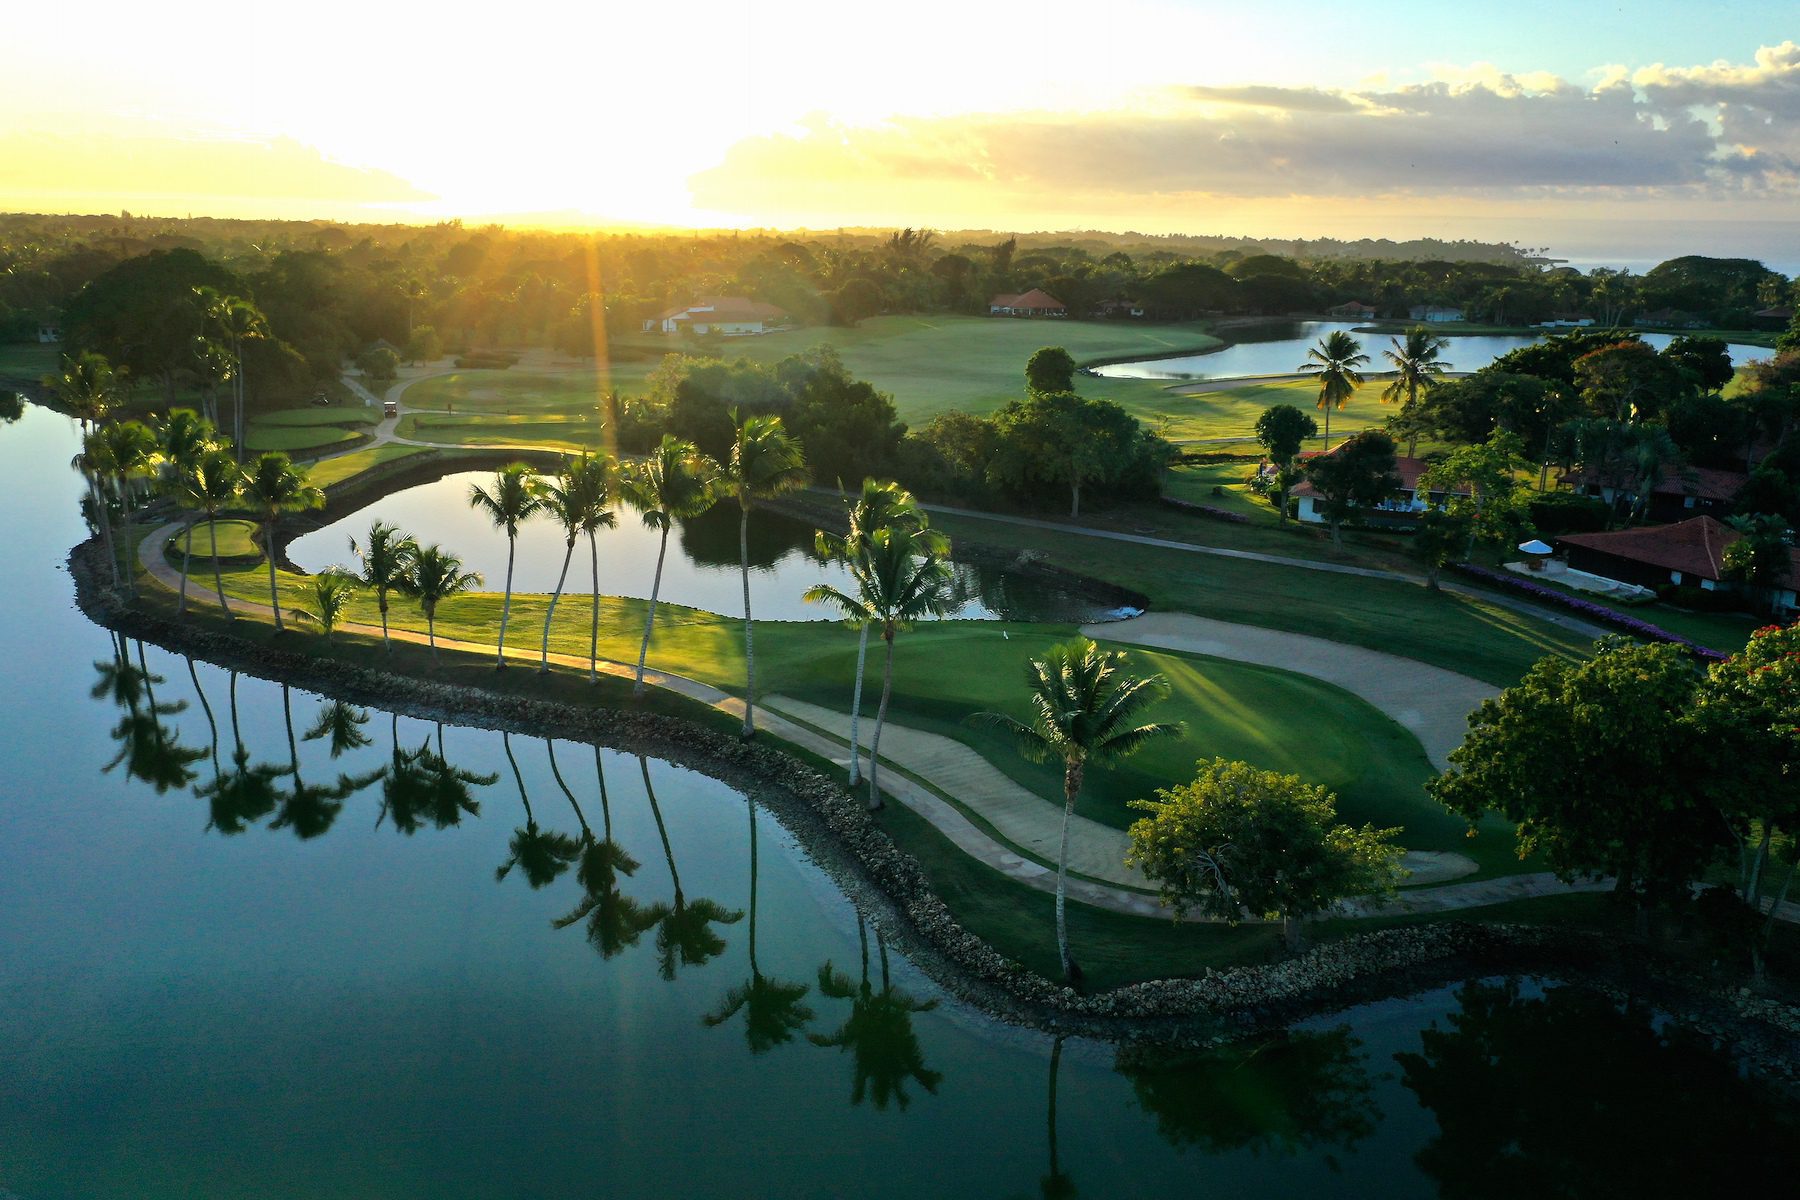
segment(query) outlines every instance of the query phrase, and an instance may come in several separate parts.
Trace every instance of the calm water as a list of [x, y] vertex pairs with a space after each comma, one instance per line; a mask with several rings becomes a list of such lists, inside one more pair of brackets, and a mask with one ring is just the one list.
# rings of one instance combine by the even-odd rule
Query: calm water
[[1793, 1145], [1764, 1135], [1770, 1112], [1716, 1054], [1575, 991], [1477, 984], [1360, 1008], [1248, 1049], [1187, 1057], [1026, 1033], [992, 1024], [945, 996], [881, 939], [773, 820], [726, 786], [657, 760], [362, 711], [110, 637], [73, 610], [61, 559], [79, 531], [69, 423], [37, 409], [0, 432], [0, 477], [8, 480], [15, 603], [1, 631], [9, 701], [0, 710], [0, 914], [0, 1195], [36, 1200], [84, 1197], [488, 1198], [1163, 1195], [1406, 1197], [1647, 1194], [1727, 1188]]
[[[287, 556], [308, 572], [355, 562], [348, 548], [349, 537], [364, 539], [372, 519], [388, 520], [428, 543], [437, 542], [455, 550], [496, 592], [502, 588], [507, 566], [507, 539], [466, 502], [471, 484], [490, 484], [492, 472], [465, 472], [407, 488], [291, 541]], [[772, 620], [836, 620], [836, 610], [801, 599], [807, 588], [824, 581], [851, 591], [850, 574], [839, 564], [821, 562], [813, 552], [814, 526], [777, 513], [758, 511], [750, 521], [752, 608], [758, 618]], [[699, 519], [682, 522], [670, 536], [659, 598], [727, 615], [742, 616], [738, 509], [733, 502], [719, 505]], [[949, 615], [955, 618], [1082, 622], [1122, 616], [1111, 601], [1080, 594], [997, 564], [960, 561], [957, 567], [957, 602]], [[661, 533], [644, 526], [635, 511], [620, 509], [616, 527], [599, 533], [601, 588], [608, 594], [648, 598], [653, 580]], [[565, 548], [561, 527], [540, 516], [521, 525], [514, 574], [515, 590], [548, 593], [555, 588]], [[578, 592], [591, 588], [591, 564], [585, 538], [578, 540], [567, 587]]]
[[[1104, 377], [1164, 380], [1199, 380], [1293, 373], [1306, 361], [1306, 351], [1334, 330], [1354, 331], [1361, 322], [1308, 322], [1273, 323], [1259, 332], [1238, 330], [1233, 336], [1257, 336], [1258, 340], [1238, 342], [1211, 354], [1142, 360], [1097, 367], [1094, 372]], [[1454, 336], [1441, 358], [1449, 371], [1477, 371], [1507, 352], [1537, 340], [1531, 336]], [[1391, 334], [1354, 334], [1372, 360], [1370, 370], [1381, 370], [1387, 365], [1380, 352], [1391, 347]], [[1741, 365], [1753, 358], [1769, 358], [1773, 352], [1766, 348], [1732, 343], [1727, 345], [1734, 364]], [[1671, 334], [1646, 333], [1641, 339], [1659, 350], [1669, 344]]]

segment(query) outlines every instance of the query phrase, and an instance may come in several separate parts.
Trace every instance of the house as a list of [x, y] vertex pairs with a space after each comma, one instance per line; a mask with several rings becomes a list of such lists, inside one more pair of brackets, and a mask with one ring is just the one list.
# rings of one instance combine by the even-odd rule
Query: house
[[1576, 313], [1556, 313], [1549, 319], [1537, 323], [1535, 327], [1550, 330], [1563, 330], [1594, 327], [1595, 320], [1592, 316]]
[[1757, 311], [1752, 314], [1752, 328], [1775, 331], [1788, 329], [1794, 318], [1794, 310], [1787, 307], [1777, 306]]
[[37, 331], [37, 341], [41, 344], [53, 344], [60, 343], [62, 339], [62, 332], [58, 326], [51, 324], [39, 324]]
[[1140, 301], [1129, 299], [1114, 299], [1105, 301], [1096, 306], [1094, 313], [1096, 317], [1113, 319], [1124, 318], [1136, 319], [1145, 316], [1145, 309]]
[[1700, 329], [1709, 328], [1710, 324], [1702, 314], [1667, 307], [1640, 314], [1633, 319], [1633, 325], [1643, 327], [1654, 327], [1688, 329]]
[[787, 321], [788, 313], [776, 306], [742, 297], [715, 296], [699, 298], [691, 304], [674, 307], [644, 322], [643, 331], [669, 333], [691, 332], [697, 335], [716, 333], [726, 336], [741, 336], [762, 334]]
[[990, 298], [990, 315], [1022, 317], [1067, 317], [1067, 309], [1061, 301], [1041, 290], [1035, 288], [1021, 294], [996, 294]]
[[1442, 323], [1461, 322], [1466, 319], [1463, 308], [1432, 304], [1422, 304], [1409, 307], [1409, 317], [1413, 320], [1428, 323]]
[[[1663, 522], [1679, 521], [1696, 515], [1714, 513], [1725, 514], [1749, 478], [1744, 473], [1730, 470], [1664, 465], [1654, 486], [1645, 514], [1651, 520]], [[1564, 474], [1561, 480], [1583, 495], [1599, 498], [1616, 507], [1627, 508], [1636, 506], [1637, 495], [1630, 486], [1604, 476], [1600, 471], [1589, 470]]]
[[1353, 320], [1367, 320], [1376, 318], [1377, 310], [1374, 306], [1353, 300], [1332, 307], [1327, 310], [1327, 315], [1334, 318]]
[[[1395, 473], [1401, 478], [1401, 487], [1372, 509], [1365, 509], [1359, 515], [1368, 524], [1406, 527], [1413, 524], [1419, 514], [1430, 508], [1441, 508], [1450, 497], [1468, 497], [1467, 490], [1437, 491], [1421, 494], [1419, 490], [1420, 477], [1431, 465], [1418, 458], [1396, 456]], [[1303, 523], [1324, 524], [1328, 521], [1322, 500], [1309, 482], [1301, 482], [1290, 493], [1298, 500], [1298, 519]], [[1302, 461], [1314, 457], [1317, 453], [1302, 455]], [[1265, 464], [1263, 472], [1272, 472], [1272, 466]]]
[[[1670, 585], [1696, 587], [1711, 592], [1739, 586], [1724, 578], [1724, 549], [1744, 535], [1710, 516], [1698, 516], [1675, 524], [1598, 533], [1561, 535], [1556, 543], [1567, 552], [1569, 568], [1624, 583], [1654, 588]], [[1789, 547], [1789, 570], [1772, 598], [1776, 614], [1792, 613], [1796, 606], [1796, 587], [1800, 585], [1800, 550]]]

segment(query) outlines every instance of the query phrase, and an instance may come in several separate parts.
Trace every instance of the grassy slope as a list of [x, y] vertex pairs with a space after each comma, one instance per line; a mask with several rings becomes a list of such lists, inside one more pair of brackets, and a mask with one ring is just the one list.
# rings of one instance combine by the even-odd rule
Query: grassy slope
[[245, 437], [245, 447], [251, 451], [299, 451], [317, 449], [355, 440], [360, 436], [357, 431], [339, 426], [263, 426], [251, 426]]
[[253, 419], [253, 426], [307, 427], [320, 426], [375, 426], [382, 420], [380, 410], [368, 405], [338, 406], [285, 409], [258, 415]]
[[309, 477], [314, 484], [322, 488], [332, 486], [383, 464], [429, 452], [422, 448], [395, 444], [386, 444], [328, 458], [309, 466]]

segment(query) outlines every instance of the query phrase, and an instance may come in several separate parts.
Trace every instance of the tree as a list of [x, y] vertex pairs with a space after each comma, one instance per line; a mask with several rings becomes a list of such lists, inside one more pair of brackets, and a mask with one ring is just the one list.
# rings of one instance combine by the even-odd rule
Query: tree
[[1589, 351], [1574, 362], [1574, 385], [1591, 415], [1618, 420], [1640, 422], [1659, 415], [1682, 396], [1692, 391], [1695, 385], [1673, 360], [1659, 355], [1645, 343], [1633, 340], [1614, 343]]
[[740, 508], [739, 539], [744, 615], [746, 666], [743, 736], [754, 735], [755, 667], [749, 569], [748, 526], [750, 511], [757, 500], [771, 499], [803, 487], [807, 479], [805, 459], [800, 445], [788, 434], [778, 416], [754, 416], [739, 418], [729, 459], [719, 481], [737, 499]]
[[621, 490], [624, 500], [638, 510], [645, 526], [660, 532], [659, 549], [633, 692], [641, 696], [645, 690], [644, 673], [653, 628], [669, 532], [674, 522], [699, 516], [711, 508], [717, 499], [718, 466], [692, 443], [666, 433], [656, 448], [642, 461], [633, 465], [622, 479]]
[[1351, 896], [1391, 894], [1400, 877], [1400, 849], [1390, 843], [1400, 829], [1354, 828], [1336, 821], [1335, 798], [1324, 787], [1243, 763], [1217, 758], [1202, 764], [1193, 782], [1157, 791], [1157, 799], [1132, 801], [1132, 807], [1151, 814], [1130, 826], [1131, 848], [1127, 860], [1158, 885], [1162, 901], [1183, 916], [1191, 907], [1235, 925], [1244, 915], [1281, 918], [1289, 945], [1296, 943], [1298, 923]]
[[1600, 642], [1593, 658], [1577, 663], [1546, 656], [1520, 681], [1471, 715], [1469, 736], [1450, 756], [1452, 768], [1426, 786], [1433, 797], [1473, 825], [1491, 811], [1517, 824], [1521, 857], [1540, 852], [1559, 877], [1569, 881], [1579, 875], [1616, 875], [1618, 894], [1637, 897], [1642, 908], [1659, 899], [1677, 896], [1700, 874], [1730, 831], [1720, 813], [1704, 799], [1715, 764], [1692, 749], [1696, 744], [1689, 714], [1700, 677], [1686, 651], [1670, 644], [1634, 645], [1613, 637]]
[[1070, 948], [1066, 919], [1066, 878], [1070, 824], [1088, 766], [1129, 756], [1156, 738], [1179, 736], [1182, 727], [1175, 723], [1138, 723], [1138, 718], [1169, 690], [1162, 676], [1139, 678], [1123, 674], [1124, 653], [1106, 651], [1087, 638], [1079, 638], [1028, 662], [1027, 677], [1032, 715], [1028, 723], [1004, 713], [981, 713], [974, 719], [1009, 732], [1024, 755], [1033, 761], [1059, 760], [1063, 767], [1064, 810], [1059, 847], [1055, 910], [1057, 938], [1064, 978], [1073, 985], [1081, 973]]
[[504, 647], [510, 612], [511, 590], [519, 525], [542, 509], [537, 476], [524, 463], [511, 463], [496, 472], [491, 490], [472, 483], [468, 495], [469, 505], [490, 519], [493, 526], [504, 531], [508, 541], [508, 559], [502, 615], [499, 630], [495, 669], [505, 668]]
[[1663, 357], [1688, 373], [1703, 392], [1716, 392], [1723, 390], [1735, 374], [1727, 343], [1720, 337], [1680, 335], [1673, 338], [1661, 353]]
[[372, 346], [357, 354], [356, 365], [366, 379], [378, 383], [390, 382], [396, 378], [399, 362], [399, 355], [391, 348], [384, 346]]
[[414, 363], [433, 361], [443, 356], [442, 340], [431, 325], [419, 325], [413, 329], [406, 342], [406, 354], [408, 361]]
[[942, 616], [948, 607], [948, 589], [952, 575], [947, 558], [936, 547], [944, 544], [937, 537], [896, 525], [873, 529], [865, 539], [850, 547], [846, 563], [855, 586], [854, 595], [827, 584], [816, 585], [803, 594], [806, 600], [835, 606], [853, 626], [871, 624], [879, 627], [885, 644], [883, 685], [870, 752], [869, 808], [876, 811], [884, 805], [879, 787], [879, 745], [891, 693], [894, 645], [897, 633], [926, 617]]
[[1391, 437], [1380, 430], [1366, 430], [1353, 436], [1332, 452], [1315, 456], [1306, 463], [1306, 477], [1317, 492], [1332, 532], [1334, 544], [1341, 548], [1341, 524], [1360, 509], [1380, 504], [1403, 484], [1396, 470], [1395, 446]]
[[[542, 638], [540, 672], [547, 672], [550, 635], [557, 605], [563, 590], [576, 541], [585, 532], [592, 538], [599, 528], [616, 526], [616, 516], [610, 511], [612, 460], [583, 454], [578, 460], [566, 460], [558, 474], [542, 481], [538, 494], [540, 510], [549, 514], [562, 526], [565, 534], [565, 555], [546, 615]], [[596, 544], [593, 549], [594, 589], [593, 635], [590, 646], [590, 680], [597, 671], [598, 584], [597, 549]]]
[[267, 561], [272, 605], [274, 612], [276, 633], [283, 631], [276, 570], [277, 549], [276, 526], [282, 514], [321, 508], [326, 503], [323, 491], [310, 483], [306, 469], [295, 465], [283, 451], [264, 452], [246, 475], [242, 490], [243, 499], [252, 506], [263, 526], [264, 555]]
[[[217, 521], [222, 511], [236, 503], [245, 483], [243, 471], [228, 450], [216, 446], [187, 466], [178, 468], [170, 484], [170, 490], [181, 507], [204, 515], [213, 535], [210, 539], [215, 589], [223, 612], [230, 617], [230, 610], [223, 586], [218, 548]], [[191, 518], [186, 527], [178, 616], [185, 611], [186, 587], [191, 564], [192, 532], [197, 520]]]
[[1473, 534], [1473, 519], [1469, 513], [1442, 509], [1430, 509], [1420, 515], [1413, 540], [1413, 550], [1427, 565], [1427, 588], [1432, 591], [1440, 591], [1439, 577], [1443, 567], [1465, 553]]
[[1049, 393], [1074, 391], [1075, 360], [1064, 348], [1057, 346], [1046, 346], [1033, 353], [1026, 364], [1025, 373], [1028, 391]]
[[613, 837], [601, 748], [597, 745], [593, 747], [603, 818], [603, 835], [598, 840], [583, 821], [582, 851], [576, 870], [584, 895], [571, 912], [551, 922], [558, 930], [585, 919], [588, 943], [607, 960], [638, 942], [644, 932], [656, 927], [668, 913], [662, 904], [643, 905], [621, 893], [618, 876], [635, 874], [640, 865]]
[[[926, 549], [947, 559], [950, 545], [945, 535], [929, 529], [929, 518], [910, 492], [895, 483], [865, 478], [856, 501], [846, 509], [847, 533], [841, 537], [817, 531], [814, 550], [823, 561], [846, 562], [864, 546], [873, 530], [889, 527], [904, 528]], [[850, 716], [849, 784], [853, 789], [860, 781], [859, 720], [870, 622], [859, 622], [857, 659]]]
[[1279, 522], [1285, 526], [1288, 518], [1289, 494], [1293, 480], [1294, 464], [1305, 441], [1317, 432], [1317, 422], [1294, 405], [1280, 404], [1268, 408], [1259, 416], [1255, 428], [1258, 442], [1262, 445], [1275, 469], [1279, 502]]
[[127, 370], [133, 377], [161, 382], [165, 407], [174, 407], [176, 381], [193, 364], [193, 339], [205, 330], [208, 318], [195, 296], [204, 288], [220, 294], [243, 294], [243, 284], [230, 271], [191, 249], [158, 250], [126, 259], [91, 280], [65, 304], [62, 323], [66, 341], [71, 348], [105, 355], [115, 367]]
[[1358, 370], [1370, 361], [1357, 340], [1344, 330], [1337, 330], [1320, 339], [1316, 347], [1309, 348], [1306, 360], [1296, 369], [1300, 373], [1317, 377], [1319, 384], [1317, 407], [1326, 414], [1322, 441], [1328, 445], [1331, 409], [1345, 407], [1364, 380]]
[[115, 369], [104, 355], [89, 350], [63, 355], [58, 373], [43, 380], [60, 406], [81, 422], [84, 432], [105, 420], [121, 399], [126, 386], [126, 374]]
[[267, 338], [269, 331], [264, 314], [249, 301], [202, 285], [194, 289], [208, 327], [222, 352], [228, 353], [234, 402], [233, 447], [241, 462], [246, 435], [245, 412], [247, 396], [244, 366], [244, 351], [247, 343]]
[[1755, 591], [1768, 592], [1786, 581], [1792, 561], [1789, 524], [1784, 516], [1765, 514], [1732, 516], [1727, 523], [1741, 535], [1725, 547], [1722, 555], [1725, 578], [1742, 582]]
[[417, 549], [412, 555], [405, 579], [405, 589], [418, 600], [428, 623], [428, 641], [434, 664], [438, 659], [435, 641], [435, 613], [438, 604], [448, 597], [473, 590], [481, 585], [482, 579], [480, 573], [464, 571], [459, 557], [435, 544]]
[[1446, 506], [1469, 516], [1470, 536], [1486, 541], [1498, 541], [1512, 529], [1505, 518], [1514, 511], [1513, 500], [1520, 487], [1516, 472], [1524, 465], [1523, 446], [1516, 435], [1504, 431], [1495, 433], [1484, 444], [1461, 446], [1420, 474], [1418, 491], [1444, 494], [1448, 500], [1456, 491], [1467, 490], [1468, 500], [1452, 499]]
[[665, 854], [673, 891], [673, 903], [661, 909], [656, 943], [659, 954], [659, 972], [665, 980], [673, 980], [678, 966], [699, 966], [718, 956], [727, 948], [724, 940], [712, 927], [713, 923], [734, 924], [744, 917], [743, 910], [730, 910], [710, 898], [689, 900], [684, 893], [666, 826], [652, 786], [647, 757], [639, 755], [639, 763], [646, 794]]
[[388, 523], [377, 520], [372, 523], [367, 538], [366, 547], [360, 547], [354, 537], [349, 538], [349, 550], [360, 561], [360, 582], [375, 592], [382, 625], [384, 652], [391, 652], [388, 621], [390, 591], [408, 591], [410, 576], [419, 546], [414, 538]]
[[1421, 392], [1447, 369], [1439, 356], [1449, 345], [1449, 339], [1433, 333], [1420, 324], [1408, 330], [1403, 341], [1398, 338], [1390, 339], [1393, 348], [1382, 351], [1382, 355], [1395, 369], [1394, 376], [1380, 397], [1384, 403], [1403, 402], [1415, 405]]
[[580, 854], [580, 847], [575, 838], [559, 831], [542, 829], [536, 821], [519, 767], [510, 747], [510, 733], [502, 731], [503, 750], [511, 768], [527, 819], [524, 827], [515, 827], [509, 842], [509, 856], [495, 872], [496, 882], [503, 881], [516, 866], [532, 890], [541, 889], [564, 873]]
[[[155, 474], [158, 463], [158, 441], [151, 429], [140, 421], [112, 421], [98, 426], [88, 439], [87, 456], [100, 476], [110, 478], [121, 507], [121, 564], [128, 595], [136, 595], [135, 574], [132, 564], [133, 545], [131, 535], [133, 496], [138, 482], [149, 479]], [[110, 520], [110, 509], [104, 507], [100, 515], [103, 520]]]
[[1079, 518], [1082, 489], [1088, 483], [1115, 484], [1125, 479], [1132, 469], [1152, 462], [1151, 487], [1161, 468], [1163, 442], [1145, 434], [1137, 421], [1119, 405], [1109, 400], [1084, 398], [1073, 392], [1031, 393], [1022, 401], [1011, 401], [993, 419], [998, 441], [987, 472], [997, 482], [1018, 491], [1028, 491], [1034, 483], [1068, 488], [1071, 518]]
[[790, 1041], [813, 1017], [813, 1011], [802, 1002], [809, 990], [805, 983], [785, 981], [762, 974], [757, 957], [758, 905], [757, 900], [758, 869], [756, 803], [754, 794], [746, 793], [749, 811], [750, 883], [749, 914], [747, 932], [750, 979], [730, 988], [717, 1010], [702, 1017], [708, 1028], [722, 1025], [740, 1012], [744, 1013], [746, 1042], [752, 1054], [759, 1054]]
[[331, 634], [357, 591], [358, 579], [342, 567], [332, 567], [312, 577], [309, 592], [315, 611], [309, 614], [320, 626], [325, 637], [328, 641]]

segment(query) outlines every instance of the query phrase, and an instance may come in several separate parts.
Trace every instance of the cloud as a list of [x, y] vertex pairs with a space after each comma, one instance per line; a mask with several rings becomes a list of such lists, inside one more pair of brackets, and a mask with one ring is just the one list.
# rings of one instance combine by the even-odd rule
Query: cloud
[[1295, 88], [1257, 85], [1231, 87], [1193, 86], [1181, 90], [1184, 95], [1197, 100], [1300, 112], [1353, 112], [1358, 106], [1348, 95], [1311, 88]]

